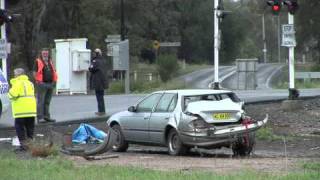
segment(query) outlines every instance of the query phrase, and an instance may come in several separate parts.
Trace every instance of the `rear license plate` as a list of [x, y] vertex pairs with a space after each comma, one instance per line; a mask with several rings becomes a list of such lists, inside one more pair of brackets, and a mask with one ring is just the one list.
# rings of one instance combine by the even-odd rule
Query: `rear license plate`
[[230, 113], [215, 113], [214, 115], [213, 113], [213, 118], [219, 120], [223, 120], [230, 119]]

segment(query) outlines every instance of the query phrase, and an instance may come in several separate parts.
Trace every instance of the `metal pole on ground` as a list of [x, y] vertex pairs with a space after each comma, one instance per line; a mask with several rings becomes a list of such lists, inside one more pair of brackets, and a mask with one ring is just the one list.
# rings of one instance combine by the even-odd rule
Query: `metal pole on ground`
[[220, 89], [219, 84], [219, 45], [220, 41], [219, 32], [219, 23], [218, 12], [219, 12], [218, 8], [219, 4], [219, 0], [214, 0], [214, 87], [212, 88], [216, 89]]
[[[4, 77], [7, 79], [7, 58], [3, 58], [2, 61], [2, 66], [1, 68], [3, 72]], [[1, 27], [1, 39], [4, 39], [6, 42], [6, 23], [4, 23]], [[5, 0], [1, 0], [0, 2], [1, 4], [0, 8], [3, 9], [5, 9]]]
[[[295, 98], [296, 91], [295, 87], [295, 83], [294, 66], [294, 46], [290, 46], [292, 47], [289, 47], [289, 99], [291, 99], [291, 100]], [[294, 16], [289, 13], [288, 14], [288, 22], [289, 26], [290, 24], [294, 25]]]
[[262, 28], [263, 44], [263, 62], [266, 63], [267, 61], [267, 51], [266, 40], [265, 25], [265, 14], [263, 11], [262, 18]]
[[280, 21], [280, 15], [278, 15], [277, 18], [277, 25], [278, 39], [278, 63], [282, 62], [281, 61], [281, 34], [280, 30], [281, 32]]

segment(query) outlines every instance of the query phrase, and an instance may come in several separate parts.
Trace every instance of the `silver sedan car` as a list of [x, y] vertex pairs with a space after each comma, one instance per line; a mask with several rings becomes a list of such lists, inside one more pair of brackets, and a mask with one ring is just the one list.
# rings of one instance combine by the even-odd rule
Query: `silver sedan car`
[[113, 151], [126, 151], [129, 143], [167, 146], [170, 155], [181, 155], [187, 153], [190, 148], [196, 147], [209, 149], [214, 148], [228, 147], [232, 149], [235, 155], [245, 156], [250, 154], [255, 142], [255, 131], [264, 125], [268, 119], [268, 115], [264, 120], [258, 121], [254, 120], [244, 114], [244, 104], [232, 91], [224, 90], [197, 90], [177, 90], [159, 91], [149, 94], [135, 105], [128, 108], [128, 110], [117, 113], [113, 115], [108, 119], [107, 124], [116, 132], [117, 137], [113, 146]]

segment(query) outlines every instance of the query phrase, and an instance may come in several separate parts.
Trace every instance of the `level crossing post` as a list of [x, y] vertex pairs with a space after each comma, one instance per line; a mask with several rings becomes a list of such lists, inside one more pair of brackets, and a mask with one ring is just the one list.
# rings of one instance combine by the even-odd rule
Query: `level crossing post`
[[219, 86], [219, 46], [220, 42], [219, 31], [219, 20], [218, 15], [219, 11], [218, 8], [219, 4], [219, 0], [214, 0], [214, 87], [212, 88], [217, 89], [221, 88]]
[[[7, 81], [7, 58], [3, 58], [2, 61], [2, 66], [1, 68], [3, 72], [3, 74]], [[4, 23], [1, 27], [1, 38], [5, 40], [6, 42], [6, 23]], [[1, 9], [5, 9], [5, 0], [1, 0], [0, 3], [1, 3], [0, 7]]]

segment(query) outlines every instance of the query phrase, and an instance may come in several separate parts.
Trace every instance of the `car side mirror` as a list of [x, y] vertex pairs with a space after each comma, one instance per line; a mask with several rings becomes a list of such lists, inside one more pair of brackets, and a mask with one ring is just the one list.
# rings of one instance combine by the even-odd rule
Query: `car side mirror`
[[129, 112], [136, 112], [136, 107], [134, 106], [130, 106], [128, 109]]

